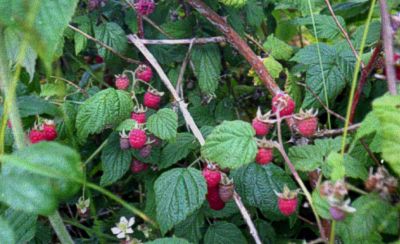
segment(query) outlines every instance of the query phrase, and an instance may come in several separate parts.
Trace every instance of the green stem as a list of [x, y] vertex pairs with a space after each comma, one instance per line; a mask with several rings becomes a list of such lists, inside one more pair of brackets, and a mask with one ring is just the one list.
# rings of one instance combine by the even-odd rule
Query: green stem
[[58, 237], [60, 242], [63, 244], [74, 244], [74, 243], [68, 232], [65, 227], [63, 223], [63, 221], [58, 211], [55, 211], [55, 213], [49, 216], [48, 217], [49, 220], [52, 226]]
[[334, 220], [332, 220], [331, 225], [331, 230], [329, 244], [335, 244], [335, 233], [336, 221]]
[[106, 145], [107, 144], [109, 139], [107, 139], [94, 151], [84, 163], [85, 168], [86, 166], [86, 165], [92, 161], [94, 157], [96, 157]]

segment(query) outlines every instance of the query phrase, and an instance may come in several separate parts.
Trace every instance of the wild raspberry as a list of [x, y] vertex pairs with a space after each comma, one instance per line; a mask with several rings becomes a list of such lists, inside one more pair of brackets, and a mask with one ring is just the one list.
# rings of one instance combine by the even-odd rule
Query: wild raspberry
[[129, 136], [129, 142], [131, 147], [135, 149], [141, 149], [145, 144], [147, 140], [147, 136], [144, 130], [138, 129], [134, 129], [130, 131]]
[[124, 90], [128, 88], [130, 84], [130, 80], [129, 79], [126, 75], [122, 74], [123, 75], [116, 75], [115, 78], [115, 84], [116, 88], [120, 90]]
[[206, 167], [205, 167], [202, 172], [203, 177], [204, 177], [208, 187], [217, 187], [219, 184], [221, 180], [221, 173], [214, 165], [210, 165]]
[[258, 148], [258, 151], [256, 157], [256, 163], [261, 164], [259, 165], [264, 165], [270, 163], [273, 159], [273, 149], [271, 148]]
[[30, 131], [28, 136], [31, 143], [34, 144], [39, 142], [42, 141], [46, 140], [45, 137], [45, 136], [42, 130], [39, 130], [34, 128]]
[[151, 67], [143, 64], [144, 65], [140, 65], [136, 71], [136, 78], [146, 82], [150, 82], [153, 76], [153, 73]]
[[50, 120], [45, 120], [44, 124], [43, 125], [43, 133], [46, 141], [52, 141], [56, 139], [58, 135], [54, 121]]
[[141, 15], [147, 15], [151, 14], [154, 10], [155, 9], [155, 5], [154, 0], [137, 0], [135, 4], [134, 5], [136, 11]]
[[261, 121], [256, 118], [254, 118], [252, 122], [252, 127], [253, 127], [255, 131], [257, 136], [264, 136], [268, 134], [269, 130], [269, 126], [268, 124]]
[[146, 164], [138, 160], [134, 159], [132, 160], [131, 169], [132, 173], [139, 173], [148, 169], [148, 164]]
[[144, 98], [144, 104], [146, 107], [151, 108], [156, 110], [159, 108], [161, 99], [162, 93], [160, 93], [154, 90], [151, 89], [145, 93]]
[[219, 195], [219, 188], [218, 186], [216, 187], [208, 188], [208, 190], [206, 198], [209, 204], [210, 208], [217, 211], [223, 209], [225, 206], [225, 204], [221, 199]]
[[285, 185], [284, 187], [284, 191], [281, 193], [277, 193], [278, 199], [278, 207], [280, 211], [283, 215], [288, 216], [292, 215], [296, 210], [298, 202], [297, 193], [298, 195], [298, 190], [292, 191]]
[[295, 109], [295, 103], [292, 98], [289, 95], [282, 93], [275, 95], [272, 100], [272, 110], [275, 114], [276, 113], [280, 110], [279, 114], [281, 117], [286, 116], [293, 114], [293, 113]]
[[125, 134], [125, 132], [121, 132], [123, 133], [120, 133], [120, 147], [122, 150], [126, 150], [130, 148], [130, 143], [128, 135]]
[[142, 107], [144, 106], [140, 105], [136, 105], [138, 106], [135, 106], [134, 110], [131, 114], [131, 119], [135, 120], [138, 124], [142, 124], [146, 123], [146, 110], [148, 110]]
[[299, 113], [294, 115], [295, 122], [296, 128], [299, 133], [300, 134], [305, 137], [309, 137], [315, 134], [317, 130], [318, 124], [318, 119], [317, 117], [318, 111], [314, 112], [313, 109], [308, 110], [304, 112], [301, 108]]
[[146, 157], [150, 156], [152, 149], [152, 145], [148, 145], [144, 146], [142, 149], [141, 148], [139, 153], [142, 158], [148, 158]]

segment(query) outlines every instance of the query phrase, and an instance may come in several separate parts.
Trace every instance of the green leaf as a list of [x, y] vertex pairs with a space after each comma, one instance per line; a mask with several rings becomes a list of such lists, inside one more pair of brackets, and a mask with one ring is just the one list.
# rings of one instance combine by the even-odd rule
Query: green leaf
[[397, 174], [400, 175], [400, 118], [400, 96], [387, 96], [389, 95], [376, 99], [373, 103], [373, 109], [374, 113], [380, 121], [379, 133], [382, 139], [382, 153], [383, 157]]
[[283, 66], [277, 61], [275, 60], [273, 56], [269, 56], [263, 60], [263, 62], [265, 66], [270, 73], [271, 76], [276, 79], [277, 78], [279, 77], [282, 70], [283, 70]]
[[339, 153], [335, 152], [331, 152], [328, 156], [327, 160], [327, 163], [331, 170], [329, 175], [331, 179], [331, 180], [336, 181], [344, 178], [345, 174], [345, 169], [344, 165], [343, 158]]
[[147, 244], [190, 244], [187, 240], [179, 238], [174, 237], [172, 238], [162, 238], [154, 240], [149, 242], [144, 242]]
[[256, 143], [254, 139], [255, 133], [250, 124], [242, 121], [224, 121], [221, 125], [217, 126], [207, 138], [205, 144], [202, 148], [202, 153], [203, 157], [217, 163], [222, 168], [238, 168], [243, 165], [245, 165], [253, 161], [256, 155], [257, 147]]
[[380, 122], [378, 118], [374, 112], [372, 111], [373, 112], [369, 112], [362, 122], [361, 126], [358, 129], [356, 135], [356, 139], [359, 139], [365, 136], [375, 132], [380, 128]]
[[329, 210], [330, 206], [326, 199], [321, 196], [319, 190], [317, 189], [312, 192], [312, 200], [318, 214], [320, 216], [325, 219], [331, 219], [331, 215]]
[[[7, 28], [4, 32], [4, 37], [7, 54], [9, 59], [15, 64], [17, 63], [18, 56], [21, 50], [20, 49], [22, 42], [22, 34], [20, 33], [16, 30], [12, 28]], [[34, 76], [37, 56], [37, 54], [32, 47], [28, 44], [27, 48], [26, 49], [24, 57], [21, 63], [22, 67], [24, 67], [28, 73], [30, 77], [31, 82]]]
[[[124, 53], [128, 46], [126, 35], [124, 31], [117, 23], [112, 22], [108, 22], [94, 27], [95, 37], [100, 41], [106, 44], [114, 49], [120, 53]], [[99, 45], [97, 45], [99, 50], [99, 54], [107, 60], [109, 60], [110, 59], [112, 54], [108, 50], [103, 47]]]
[[170, 142], [162, 149], [161, 153], [160, 166], [159, 164], [160, 169], [166, 168], [169, 167], [187, 156], [190, 152], [198, 147], [198, 144], [195, 137], [192, 134], [188, 133], [178, 133], [176, 138], [175, 140]]
[[[70, 21], [75, 11], [75, 7], [77, 6], [78, 0], [43, 0], [39, 2], [34, 1], [16, 0], [11, 1], [5, 0], [0, 0], [0, 21], [3, 25], [15, 27], [24, 34], [24, 36], [43, 60], [47, 68], [50, 69], [50, 65], [62, 40], [63, 33]], [[29, 22], [31, 14], [36, 14], [36, 16], [33, 23]], [[32, 28], [27, 31], [30, 26]]]
[[192, 60], [194, 64], [195, 68], [195, 74], [198, 80], [200, 88], [203, 92], [212, 93], [217, 89], [221, 71], [222, 68], [221, 63], [221, 56], [217, 45], [213, 44], [208, 44], [206, 45], [196, 46], [193, 50], [192, 56]]
[[204, 200], [207, 189], [205, 181], [200, 171], [192, 168], [185, 169], [181, 168], [176, 168], [163, 173], [156, 181], [154, 187], [156, 195], [157, 219], [162, 233], [165, 233], [175, 225], [186, 219], [191, 214], [196, 210], [200, 208]]
[[4, 244], [13, 244], [17, 243], [15, 241], [14, 233], [12, 229], [8, 223], [4, 219], [0, 217], [0, 240], [2, 240]]
[[127, 119], [120, 123], [116, 129], [116, 131], [122, 131], [120, 132], [124, 131], [127, 132], [133, 129], [137, 126], [137, 122], [134, 120], [130, 118], [128, 119]]
[[57, 106], [43, 99], [36, 96], [30, 95], [32, 96], [21, 96], [17, 98], [17, 102], [20, 114], [22, 118], [30, 116], [45, 114], [52, 116], [58, 116], [61, 114], [59, 108], [58, 110]]
[[[376, 43], [380, 40], [381, 32], [381, 25], [380, 21], [374, 21], [370, 23], [366, 41], [364, 46], [368, 47], [371, 46]], [[354, 46], [357, 50], [359, 49], [361, 44], [363, 33], [364, 33], [365, 25], [363, 25], [358, 27], [352, 36], [352, 42]]]
[[169, 140], [175, 138], [177, 133], [178, 123], [178, 116], [172, 109], [166, 108], [160, 110], [156, 113], [150, 116], [147, 121], [146, 126], [148, 130], [156, 136], [163, 140]]
[[278, 208], [277, 203], [278, 200], [275, 192], [282, 192], [285, 184], [292, 190], [297, 189], [296, 185], [289, 175], [284, 172], [281, 168], [273, 164], [269, 164], [264, 166], [255, 163], [251, 163], [238, 169], [233, 172], [233, 177], [237, 191], [242, 198], [245, 204], [258, 208], [267, 214], [269, 218], [278, 219], [283, 217]]
[[[335, 38], [341, 34], [341, 31], [332, 17], [333, 16], [323, 15], [314, 15], [315, 25], [318, 38], [334, 39]], [[295, 23], [299, 25], [305, 25], [309, 27], [311, 33], [314, 35], [314, 34], [311, 17], [304, 17], [306, 18], [302, 18], [295, 20]], [[344, 20], [341, 16], [337, 16], [337, 18], [340, 23], [343, 27], [344, 28], [346, 28], [346, 24]]]
[[120, 148], [119, 137], [118, 133], [113, 133], [109, 138], [107, 144], [102, 151], [101, 158], [103, 173], [101, 177], [100, 184], [102, 186], [106, 186], [111, 184], [115, 182], [121, 178], [128, 170], [132, 160], [132, 155], [130, 150], [123, 150]]
[[275, 59], [280, 60], [289, 60], [290, 58], [293, 54], [293, 48], [289, 45], [279, 39], [272, 34], [270, 35], [269, 35], [266, 41], [263, 45], [263, 46], [267, 52], [271, 54]]
[[246, 17], [248, 24], [254, 27], [258, 27], [262, 24], [263, 20], [267, 17], [264, 15], [263, 8], [260, 6], [259, 6], [257, 1], [253, 0], [246, 0], [248, 1], [248, 5], [247, 3], [245, 9], [246, 13]]
[[243, 244], [247, 243], [247, 241], [241, 232], [239, 228], [235, 225], [224, 221], [220, 221], [213, 224], [208, 228], [206, 233], [204, 237], [204, 243], [220, 244], [224, 244], [228, 243], [233, 244]]
[[83, 180], [83, 174], [79, 154], [75, 151], [67, 147], [54, 142], [42, 142], [17, 151], [10, 155], [2, 155], [0, 159], [3, 163], [0, 180], [0, 200], [11, 206], [12, 208], [34, 213], [46, 215], [52, 214], [58, 206], [58, 202], [72, 196], [80, 188], [80, 184], [75, 183]]
[[207, 218], [225, 218], [230, 217], [234, 215], [239, 213], [239, 210], [237, 206], [233, 200], [229, 200], [231, 201], [226, 202], [225, 206], [223, 209], [219, 210], [214, 210], [210, 208], [208, 203], [205, 203], [203, 206], [203, 211]]
[[[78, 55], [81, 51], [85, 49], [87, 45], [87, 38], [81, 34], [77, 32], [75, 32], [74, 35], [75, 51], [75, 55]], [[75, 22], [77, 22], [78, 26], [79, 29], [85, 33], [90, 34], [91, 34], [91, 25], [90, 20], [88, 16], [82, 15], [84, 16], [78, 16], [80, 17], [74, 19]]]
[[79, 140], [85, 141], [89, 134], [100, 133], [106, 126], [116, 126], [125, 119], [130, 117], [130, 114], [133, 108], [133, 103], [128, 93], [123, 91], [113, 89], [112, 87], [94, 94], [94, 96], [86, 100], [79, 108], [76, 120], [77, 134]]
[[368, 172], [366, 168], [366, 164], [354, 158], [347, 154], [345, 154], [344, 157], [344, 161], [345, 173], [347, 177], [356, 178], [358, 178], [362, 180], [366, 180], [368, 177]]
[[[38, 216], [33, 214], [26, 213], [22, 211], [13, 210], [12, 208], [8, 208], [3, 214], [1, 217], [8, 222], [9, 226], [13, 230], [15, 238], [15, 243], [25, 243], [32, 239], [34, 237], [36, 230], [36, 225]], [[2, 239], [0, 238], [0, 240], [4, 240]]]
[[177, 225], [175, 227], [175, 232], [174, 232], [177, 237], [181, 237], [188, 240], [193, 243], [199, 243], [203, 236], [201, 229], [204, 225], [204, 215], [199, 211], [197, 211], [186, 219]]
[[169, 34], [175, 38], [191, 38], [192, 36], [192, 28], [195, 23], [194, 24], [194, 19], [189, 16], [190, 17], [171, 22], [167, 22], [161, 25], [161, 27], [165, 32]]

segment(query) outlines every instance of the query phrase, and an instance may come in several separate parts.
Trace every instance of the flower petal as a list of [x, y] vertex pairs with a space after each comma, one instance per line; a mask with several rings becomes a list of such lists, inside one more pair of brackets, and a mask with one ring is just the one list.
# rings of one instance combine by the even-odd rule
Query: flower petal
[[122, 216], [120, 219], [120, 223], [128, 224], [126, 223], [128, 223], [128, 219], [127, 221], [126, 217]]
[[115, 227], [111, 228], [111, 230], [114, 235], [118, 234], [122, 232], [119, 228]]
[[126, 237], [124, 236], [126, 236], [124, 232], [122, 232], [118, 234], [117, 237], [117, 238], [122, 239]]
[[132, 217], [129, 219], [128, 226], [129, 227], [133, 226], [135, 222], [135, 218], [133, 217]]
[[126, 233], [130, 234], [133, 233], [133, 229], [132, 228], [128, 228], [126, 231]]

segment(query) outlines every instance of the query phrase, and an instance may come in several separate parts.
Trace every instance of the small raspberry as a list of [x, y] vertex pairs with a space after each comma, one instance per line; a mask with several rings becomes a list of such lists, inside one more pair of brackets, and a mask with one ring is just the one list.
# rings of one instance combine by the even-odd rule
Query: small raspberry
[[138, 129], [134, 129], [130, 131], [129, 136], [129, 142], [131, 147], [135, 149], [141, 149], [145, 144], [147, 140], [147, 136], [144, 130]]
[[281, 117], [286, 116], [293, 114], [293, 113], [295, 109], [295, 103], [291, 97], [289, 95], [280, 93], [282, 94], [278, 94], [272, 98], [272, 109], [273, 113], [280, 111], [279, 114]]
[[142, 149], [141, 148], [139, 153], [142, 158], [148, 158], [146, 157], [150, 156], [152, 149], [152, 145], [148, 145], [144, 146]]
[[260, 164], [261, 165], [265, 165], [269, 163], [273, 160], [273, 149], [271, 148], [258, 148], [258, 151], [256, 157], [256, 163]]
[[343, 221], [346, 216], [346, 212], [341, 209], [340, 208], [335, 206], [331, 206], [329, 210], [331, 215], [334, 220], [339, 221]]
[[130, 84], [130, 80], [129, 79], [126, 75], [122, 74], [123, 75], [116, 75], [115, 78], [115, 84], [116, 88], [120, 90], [124, 90], [128, 88]]
[[317, 130], [318, 124], [318, 119], [317, 117], [318, 111], [314, 112], [313, 109], [308, 110], [303, 112], [302, 108], [299, 113], [294, 115], [295, 123], [297, 130], [302, 136], [307, 137], [314, 135]]
[[298, 202], [297, 193], [298, 195], [298, 190], [292, 191], [285, 185], [282, 193], [277, 193], [278, 199], [278, 207], [280, 211], [283, 215], [288, 216], [292, 215], [296, 210]]
[[104, 63], [104, 60], [101, 56], [97, 55], [95, 57], [95, 63], [97, 64]]
[[219, 184], [221, 180], [221, 174], [219, 170], [213, 165], [208, 165], [210, 166], [205, 167], [202, 172], [203, 177], [204, 177], [208, 187], [212, 188], [213, 187], [217, 187]]
[[208, 188], [208, 190], [206, 198], [209, 204], [210, 208], [217, 211], [223, 209], [225, 206], [225, 204], [221, 199], [219, 195], [219, 187], [217, 186], [218, 187]]
[[155, 93], [152, 91], [147, 91], [144, 96], [144, 105], [149, 108], [151, 108], [157, 110], [159, 107], [161, 99], [161, 96], [159, 94]]
[[46, 120], [44, 124], [43, 125], [43, 132], [44, 136], [47, 141], [52, 141], [56, 139], [58, 135], [54, 121], [50, 120]]
[[151, 67], [143, 64], [144, 65], [140, 65], [136, 71], [136, 78], [146, 82], [150, 82], [153, 76], [153, 73]]
[[148, 164], [146, 164], [138, 160], [134, 159], [132, 160], [131, 169], [132, 173], [139, 173], [148, 169]]
[[256, 118], [254, 118], [252, 122], [252, 127], [253, 127], [255, 131], [257, 136], [264, 136], [268, 134], [270, 128], [269, 124], [263, 122]]
[[154, 9], [155, 9], [155, 5], [154, 0], [137, 0], [135, 4], [134, 5], [136, 11], [141, 15], [148, 15], [152, 13], [153, 13]]
[[42, 130], [34, 129], [32, 129], [29, 133], [28, 137], [29, 137], [30, 142], [33, 144], [38, 143], [38, 142], [46, 140], [45, 137], [45, 135]]
[[120, 147], [122, 150], [126, 150], [130, 148], [130, 143], [128, 135], [127, 136], [124, 132], [120, 134]]
[[146, 113], [144, 112], [139, 113], [133, 112], [131, 114], [131, 119], [135, 120], [137, 123], [142, 124], [146, 123]]

